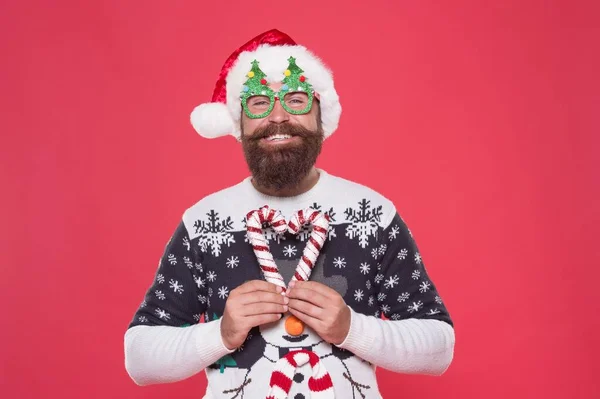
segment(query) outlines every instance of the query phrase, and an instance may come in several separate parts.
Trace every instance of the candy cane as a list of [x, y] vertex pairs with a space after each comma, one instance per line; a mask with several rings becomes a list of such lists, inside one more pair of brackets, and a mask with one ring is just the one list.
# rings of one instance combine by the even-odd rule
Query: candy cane
[[285, 292], [286, 286], [283, 278], [279, 272], [278, 268], [274, 261], [271, 251], [262, 231], [262, 226], [265, 222], [273, 227], [278, 234], [285, 232], [287, 228], [287, 224], [280, 212], [272, 210], [265, 206], [257, 210], [249, 213], [246, 217], [246, 225], [248, 238], [262, 270], [266, 280], [281, 287]]
[[280, 211], [274, 210], [265, 205], [257, 210], [247, 213], [246, 220], [247, 235], [266, 280], [279, 286], [285, 291], [287, 286], [274, 261], [271, 251], [262, 231], [263, 224], [271, 225], [277, 234], [282, 234], [287, 231], [293, 234], [298, 234], [301, 228], [306, 224], [311, 223], [313, 228], [295, 272], [291, 280], [307, 281], [310, 275], [326, 239], [329, 227], [330, 219], [328, 215], [314, 209], [310, 208], [296, 212], [287, 224]]
[[311, 351], [304, 350], [290, 351], [276, 363], [270, 379], [270, 389], [267, 395], [266, 399], [284, 399], [288, 397], [292, 385], [292, 381], [296, 368], [300, 367], [309, 362], [312, 369], [312, 375], [308, 381], [308, 385], [311, 395], [311, 399], [329, 399], [334, 397], [333, 383], [329, 374], [320, 360], [318, 355]]
[[326, 239], [329, 226], [329, 216], [311, 208], [305, 210], [301, 210], [296, 213], [288, 224], [288, 228], [291, 233], [297, 234], [302, 226], [310, 222], [313, 226], [311, 234], [308, 240], [292, 280], [296, 280], [305, 281], [309, 279], [310, 275]]

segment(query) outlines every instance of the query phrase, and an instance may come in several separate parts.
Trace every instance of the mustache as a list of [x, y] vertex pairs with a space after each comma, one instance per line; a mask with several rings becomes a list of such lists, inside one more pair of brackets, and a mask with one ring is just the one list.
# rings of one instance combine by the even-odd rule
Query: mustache
[[275, 134], [283, 134], [293, 136], [298, 136], [302, 138], [312, 137], [316, 133], [300, 125], [296, 125], [288, 123], [284, 123], [282, 124], [270, 124], [263, 128], [257, 129], [248, 140], [253, 141], [257, 141]]

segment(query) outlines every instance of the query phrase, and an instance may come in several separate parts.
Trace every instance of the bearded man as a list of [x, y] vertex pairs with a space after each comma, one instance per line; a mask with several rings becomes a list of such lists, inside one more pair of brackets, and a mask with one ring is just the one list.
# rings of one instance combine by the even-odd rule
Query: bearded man
[[391, 201], [366, 186], [330, 174], [314, 166], [325, 141], [338, 127], [341, 109], [331, 73], [319, 58], [279, 30], [271, 30], [254, 38], [235, 51], [224, 64], [210, 103], [197, 106], [191, 114], [192, 125], [202, 137], [215, 138], [231, 134], [240, 141], [251, 175], [235, 185], [205, 197], [184, 211], [181, 220], [165, 249], [154, 278], [125, 333], [125, 366], [132, 380], [139, 385], [173, 383], [205, 371], [209, 383], [203, 398], [381, 398], [375, 372], [378, 367], [405, 374], [442, 375], [453, 361], [454, 325], [438, 290], [424, 266], [423, 258], [408, 228]]

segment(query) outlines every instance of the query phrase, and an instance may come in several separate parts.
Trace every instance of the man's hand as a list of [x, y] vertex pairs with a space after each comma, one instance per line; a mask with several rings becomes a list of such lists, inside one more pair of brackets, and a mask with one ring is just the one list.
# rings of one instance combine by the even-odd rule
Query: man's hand
[[290, 288], [287, 292], [289, 299], [289, 309], [291, 313], [310, 327], [322, 338], [331, 344], [338, 345], [344, 341], [349, 331], [350, 327], [351, 316], [350, 311], [343, 299], [336, 291], [320, 283], [312, 281], [291, 281]]
[[259, 280], [254, 280], [245, 283], [232, 290], [226, 302], [223, 318], [221, 322], [221, 336], [226, 347], [231, 350], [240, 346], [245, 340], [251, 328], [260, 325], [272, 322], [279, 320], [288, 309], [287, 304], [289, 299], [281, 294], [282, 289], [274, 284]]

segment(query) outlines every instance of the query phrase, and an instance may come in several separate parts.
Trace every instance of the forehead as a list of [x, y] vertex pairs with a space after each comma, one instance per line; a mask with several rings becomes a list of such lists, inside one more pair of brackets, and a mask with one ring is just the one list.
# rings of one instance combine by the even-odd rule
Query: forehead
[[281, 87], [284, 84], [280, 82], [274, 82], [267, 85], [274, 91], [278, 91]]
[[[277, 82], [275, 83], [271, 83], [266, 85], [277, 95], [279, 90], [283, 85], [283, 83]], [[302, 91], [287, 90], [288, 93], [297, 95], [298, 94], [302, 94], [302, 93], [306, 95], [306, 92]], [[319, 95], [315, 93], [315, 97]], [[257, 94], [258, 97], [261, 94]]]

